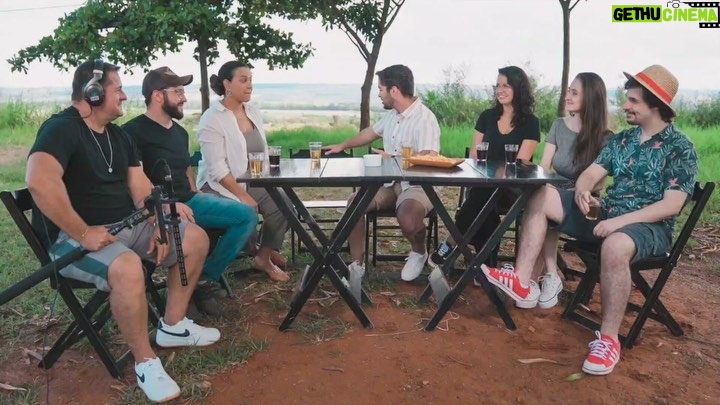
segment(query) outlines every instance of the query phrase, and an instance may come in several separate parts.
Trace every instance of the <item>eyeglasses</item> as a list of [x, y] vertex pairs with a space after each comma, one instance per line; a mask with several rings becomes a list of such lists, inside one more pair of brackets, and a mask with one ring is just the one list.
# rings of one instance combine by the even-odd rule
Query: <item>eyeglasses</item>
[[176, 88], [172, 89], [170, 88], [166, 88], [168, 89], [163, 89], [160, 91], [167, 92], [173, 92], [179, 97], [184, 97], [185, 95], [185, 90], [183, 89]]
[[508, 83], [503, 83], [505, 84], [497, 85], [493, 85], [492, 88], [494, 92], [496, 92], [500, 90], [512, 90], [512, 86]]

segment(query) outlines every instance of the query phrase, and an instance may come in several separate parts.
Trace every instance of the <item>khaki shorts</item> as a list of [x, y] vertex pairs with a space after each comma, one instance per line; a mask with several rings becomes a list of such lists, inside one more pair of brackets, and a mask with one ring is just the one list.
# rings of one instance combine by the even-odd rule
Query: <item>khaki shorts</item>
[[[97, 289], [104, 291], [111, 291], [107, 281], [108, 275], [108, 269], [112, 262], [120, 255], [130, 251], [134, 252], [143, 260], [155, 261], [156, 252], [149, 254], [147, 252], [154, 229], [147, 221], [143, 222], [129, 229], [125, 228], [116, 235], [116, 241], [98, 251], [90, 252], [77, 261], [62, 269], [60, 273], [65, 277], [82, 281], [96, 285]], [[72, 239], [64, 232], [60, 232], [57, 241], [50, 249], [50, 256], [54, 260], [80, 246], [78, 242]], [[162, 264], [163, 267], [169, 267], [177, 263], [177, 255], [173, 240], [173, 236], [170, 231], [168, 236], [170, 247], [168, 254]], [[181, 239], [184, 234], [187, 222], [183, 220], [179, 225]]]
[[[400, 183], [396, 182], [390, 187], [386, 187], [384, 186], [379, 189], [373, 200], [374, 206], [379, 210], [394, 209], [396, 210], [404, 201], [409, 200], [416, 201], [422, 205], [425, 210], [425, 216], [434, 209], [429, 199], [422, 188], [418, 186], [412, 186], [403, 191]], [[373, 204], [371, 204], [369, 210], [372, 210]]]

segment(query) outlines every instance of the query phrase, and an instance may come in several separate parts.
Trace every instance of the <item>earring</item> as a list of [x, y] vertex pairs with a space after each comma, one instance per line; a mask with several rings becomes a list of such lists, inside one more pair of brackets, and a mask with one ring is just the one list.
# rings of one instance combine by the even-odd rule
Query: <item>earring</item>
[[227, 89], [225, 93], [225, 96], [227, 96], [231, 95], [231, 90], [229, 89]]

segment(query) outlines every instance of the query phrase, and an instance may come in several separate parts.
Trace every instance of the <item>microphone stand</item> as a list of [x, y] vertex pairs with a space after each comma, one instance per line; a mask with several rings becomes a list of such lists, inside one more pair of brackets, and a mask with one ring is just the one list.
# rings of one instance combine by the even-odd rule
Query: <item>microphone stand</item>
[[[187, 275], [182, 247], [182, 242], [179, 227], [181, 219], [177, 211], [176, 205], [177, 201], [174, 197], [174, 191], [172, 183], [172, 175], [166, 161], [165, 164], [166, 174], [163, 179], [166, 185], [167, 197], [161, 201], [169, 204], [170, 210], [169, 218], [163, 218], [162, 221], [163, 228], [161, 228], [161, 239], [160, 243], [167, 243], [167, 239], [166, 226], [169, 226], [172, 231], [174, 241], [176, 249], [177, 262], [180, 275], [181, 283], [184, 287], [188, 285]], [[157, 220], [160, 221], [160, 215]], [[162, 224], [159, 222], [158, 227]]]

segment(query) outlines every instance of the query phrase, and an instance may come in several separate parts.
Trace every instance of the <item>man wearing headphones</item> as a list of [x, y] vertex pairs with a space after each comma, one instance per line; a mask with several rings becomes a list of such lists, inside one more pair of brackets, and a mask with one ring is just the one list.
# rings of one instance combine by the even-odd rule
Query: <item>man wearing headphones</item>
[[179, 204], [178, 209], [188, 221], [181, 221], [180, 228], [188, 285], [182, 287], [174, 244], [160, 244], [155, 218], [112, 236], [107, 229], [107, 225], [117, 223], [142, 205], [152, 188], [137, 159], [135, 143], [112, 121], [124, 114], [122, 103], [126, 100], [117, 66], [97, 60], [83, 63], [75, 71], [72, 86], [72, 105], [50, 118], [41, 126], [27, 162], [26, 183], [37, 206], [49, 221], [46, 225], [59, 227], [57, 239], [50, 237], [52, 257], [58, 257], [80, 245], [89, 251], [88, 255], [60, 271], [63, 276], [95, 284], [99, 290], [110, 291], [110, 306], [120, 331], [135, 359], [135, 370], [138, 384], [150, 400], [163, 401], [178, 397], [180, 388], [167, 374], [150, 345], [147, 328], [148, 314], [143, 271], [141, 259], [154, 260], [157, 264], [168, 267], [167, 309], [157, 331], [156, 342], [160, 347], [211, 345], [221, 337], [218, 329], [202, 327], [185, 318], [186, 309], [208, 251], [208, 240], [204, 231], [192, 222], [192, 214], [188, 208]]
[[204, 264], [201, 279], [193, 295], [193, 302], [201, 312], [211, 316], [220, 316], [220, 308], [214, 297], [213, 282], [217, 282], [229, 264], [236, 258], [248, 241], [258, 222], [258, 217], [254, 208], [249, 205], [211, 193], [202, 193], [197, 190], [189, 156], [189, 136], [187, 131], [175, 121], [184, 117], [183, 107], [186, 100], [184, 87], [192, 82], [192, 75], [179, 76], [167, 67], [161, 67], [148, 72], [143, 81], [142, 90], [147, 108], [145, 113], [138, 116], [121, 126], [133, 139], [137, 145], [145, 174], [156, 184], [164, 182], [168, 169], [171, 175], [174, 198], [188, 205], [193, 211], [195, 221], [200, 227], [225, 230]]

